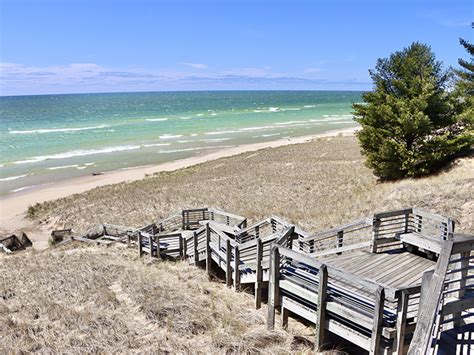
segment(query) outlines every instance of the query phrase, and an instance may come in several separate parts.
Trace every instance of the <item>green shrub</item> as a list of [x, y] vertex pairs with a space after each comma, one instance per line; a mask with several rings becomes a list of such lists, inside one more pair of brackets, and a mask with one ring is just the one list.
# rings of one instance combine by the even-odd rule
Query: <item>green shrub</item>
[[469, 150], [472, 143], [472, 136], [464, 123], [460, 122], [456, 111], [453, 96], [447, 89], [450, 77], [450, 73], [442, 68], [442, 63], [436, 60], [429, 46], [415, 42], [407, 48], [391, 54], [389, 58], [379, 59], [374, 70], [368, 71], [374, 83], [374, 90], [363, 94], [364, 104], [353, 104], [355, 119], [363, 128], [357, 134], [364, 154], [367, 158], [366, 163], [380, 179], [397, 179], [407, 177], [416, 177], [434, 172], [458, 155]]

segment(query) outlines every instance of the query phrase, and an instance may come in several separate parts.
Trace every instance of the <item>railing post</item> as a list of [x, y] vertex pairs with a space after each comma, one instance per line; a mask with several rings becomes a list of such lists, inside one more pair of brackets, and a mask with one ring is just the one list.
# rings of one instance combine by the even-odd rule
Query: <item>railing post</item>
[[228, 239], [226, 243], [226, 285], [227, 287], [231, 287], [232, 283], [232, 270], [231, 261], [232, 255], [230, 239]]
[[377, 238], [378, 240], [379, 229], [381, 222], [380, 218], [374, 217], [373, 224], [373, 234], [371, 246], [371, 253], [376, 253], [377, 251]]
[[430, 270], [425, 272], [422, 274], [422, 279], [420, 291], [420, 295], [418, 308], [418, 312], [417, 317], [421, 316], [420, 315], [420, 312], [423, 306], [427, 301], [428, 298], [429, 300], [429, 292], [430, 284], [432, 277], [434, 273], [434, 270]]
[[149, 238], [149, 246], [150, 254], [150, 258], [153, 258], [153, 253], [154, 255], [153, 248], [153, 237], [150, 233], [148, 240]]
[[321, 351], [324, 345], [325, 337], [326, 314], [327, 292], [327, 287], [328, 273], [326, 265], [322, 264], [319, 270], [318, 300], [317, 303], [317, 317], [316, 324], [315, 351]]
[[209, 276], [211, 273], [212, 254], [210, 243], [210, 230], [209, 223], [207, 223], [206, 226], [206, 271]]
[[139, 257], [141, 257], [143, 252], [142, 247], [143, 249], [142, 242], [142, 236], [140, 231], [138, 231], [137, 240], [138, 238], [138, 247]]
[[[337, 232], [337, 239], [336, 248], [340, 248], [343, 247], [343, 238], [344, 232], [345, 231], [341, 230]], [[340, 252], [336, 254], [339, 255], [343, 254]]]
[[199, 261], [198, 246], [198, 236], [196, 232], [193, 232], [194, 254], [194, 265], [197, 265]]
[[127, 232], [127, 247], [130, 247], [131, 243], [131, 237], [129, 232]]
[[275, 323], [275, 308], [279, 302], [276, 298], [280, 296], [278, 295], [279, 267], [280, 259], [279, 254], [279, 250], [277, 246], [273, 246], [271, 250], [270, 258], [270, 262], [268, 292], [268, 304], [267, 327], [268, 330], [273, 330]]
[[409, 294], [405, 291], [401, 291], [398, 301], [397, 308], [396, 338], [393, 345], [393, 353], [400, 355], [404, 354], [405, 343], [406, 325], [407, 314], [409, 298]]
[[255, 295], [255, 305], [256, 309], [260, 309], [261, 307], [262, 290], [263, 272], [262, 264], [263, 254], [263, 243], [261, 239], [257, 239], [256, 268], [256, 272]]
[[410, 212], [407, 211], [405, 214], [405, 227], [404, 232], [407, 233], [409, 232], [409, 220]]
[[102, 230], [103, 236], [106, 236], [107, 235], [107, 231], [106, 226], [104, 223], [102, 226]]
[[183, 248], [184, 244], [183, 242], [183, 238], [182, 233], [179, 237], [179, 254], [182, 259], [184, 254]]
[[182, 249], [183, 251], [182, 256], [184, 260], [187, 260], [187, 239], [185, 237], [181, 236], [182, 244]]
[[237, 292], [240, 288], [240, 255], [239, 246], [236, 244], [234, 248], [234, 287]]
[[383, 324], [383, 315], [385, 299], [385, 293], [383, 287], [378, 287], [376, 294], [375, 303], [373, 324], [371, 340], [370, 349], [369, 354], [377, 355], [381, 353], [381, 349], [380, 344], [382, 334]]
[[[469, 263], [470, 251], [452, 255], [452, 260], [460, 260], [453, 264], [453, 269], [460, 271], [454, 273], [452, 277], [459, 280], [459, 282], [452, 283], [448, 289], [457, 290], [456, 292], [452, 292], [451, 296], [461, 300], [465, 296], [465, 292], [466, 284], [469, 268]], [[462, 325], [461, 312], [456, 312], [458, 313], [454, 313], [449, 317], [453, 319], [452, 327], [458, 327]]]
[[157, 247], [156, 254], [157, 258], [160, 258], [161, 260], [160, 245], [160, 235], [158, 234], [156, 235], [155, 236], [155, 240]]
[[[185, 230], [186, 230], [186, 226], [187, 224], [185, 220], [186, 213], [185, 210], [182, 210], [182, 229]], [[187, 214], [188, 216], [188, 220], [189, 218], [189, 213]]]

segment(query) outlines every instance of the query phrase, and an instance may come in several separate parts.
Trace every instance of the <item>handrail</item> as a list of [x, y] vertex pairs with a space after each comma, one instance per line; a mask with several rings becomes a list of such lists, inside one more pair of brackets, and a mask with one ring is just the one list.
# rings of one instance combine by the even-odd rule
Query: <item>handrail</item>
[[444, 243], [444, 252], [440, 256], [437, 263], [436, 268], [429, 284], [424, 287], [427, 287], [427, 291], [421, 290], [430, 296], [425, 298], [426, 304], [420, 308], [420, 312], [412, 341], [409, 348], [408, 355], [422, 355], [426, 354], [431, 343], [433, 331], [433, 327], [435, 327], [436, 319], [439, 308], [449, 263], [453, 247], [453, 240], [446, 240]]

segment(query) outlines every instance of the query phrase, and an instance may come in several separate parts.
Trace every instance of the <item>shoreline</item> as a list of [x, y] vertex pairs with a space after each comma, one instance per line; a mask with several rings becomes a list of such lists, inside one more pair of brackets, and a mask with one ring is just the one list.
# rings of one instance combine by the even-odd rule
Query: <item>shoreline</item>
[[27, 223], [23, 218], [28, 207], [35, 204], [53, 200], [84, 192], [101, 186], [144, 179], [148, 175], [165, 171], [173, 171], [189, 167], [210, 161], [267, 148], [274, 148], [288, 145], [304, 143], [319, 138], [336, 136], [340, 134], [345, 135], [353, 135], [357, 127], [335, 130], [322, 133], [260, 143], [245, 144], [222, 149], [201, 155], [151, 166], [137, 167], [104, 173], [100, 175], [91, 175], [72, 178], [26, 190], [0, 197], [0, 229], [8, 231], [20, 230]]

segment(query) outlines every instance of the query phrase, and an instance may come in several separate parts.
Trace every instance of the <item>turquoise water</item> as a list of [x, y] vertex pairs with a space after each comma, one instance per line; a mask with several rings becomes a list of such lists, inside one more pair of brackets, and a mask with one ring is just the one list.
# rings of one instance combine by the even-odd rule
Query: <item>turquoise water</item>
[[351, 114], [351, 103], [361, 101], [361, 92], [299, 91], [228, 91], [224, 92], [170, 92], [58, 95], [0, 97], [0, 194], [15, 192], [70, 177], [160, 163], [189, 157], [225, 147], [325, 132], [355, 126]]

